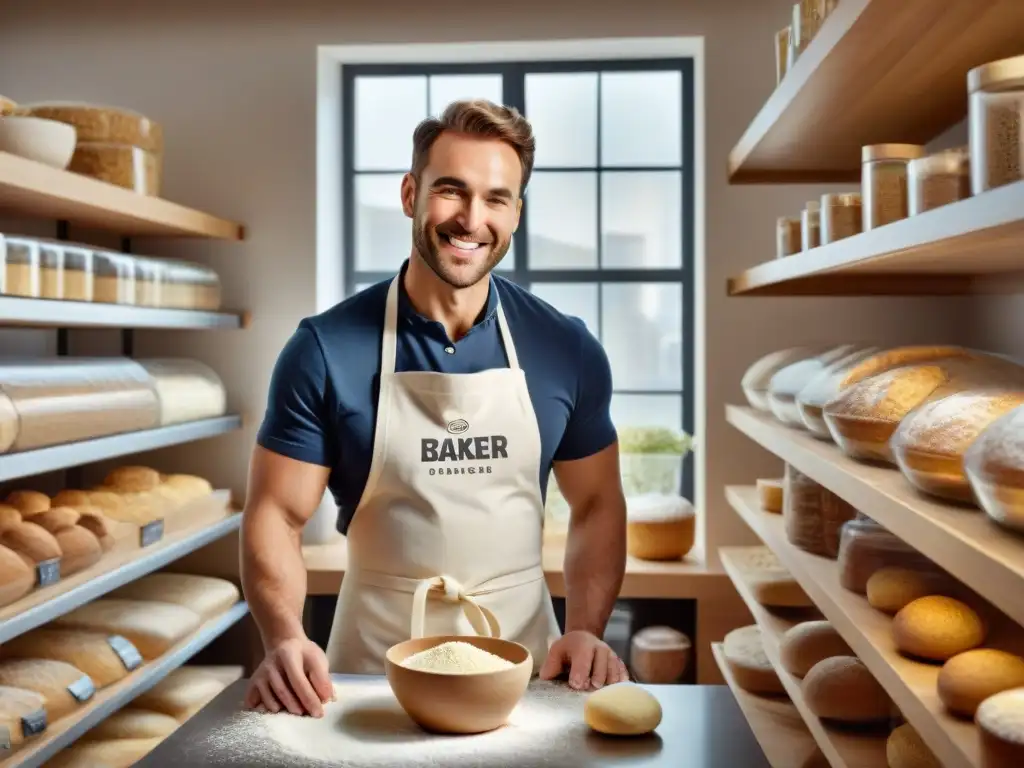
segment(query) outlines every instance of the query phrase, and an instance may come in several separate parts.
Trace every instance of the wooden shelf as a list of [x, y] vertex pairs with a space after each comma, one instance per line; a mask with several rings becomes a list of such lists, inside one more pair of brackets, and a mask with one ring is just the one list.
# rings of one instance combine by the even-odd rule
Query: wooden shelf
[[219, 510], [213, 504], [209, 514], [203, 514], [187, 529], [168, 533], [159, 541], [144, 548], [135, 548], [109, 552], [97, 564], [48, 586], [38, 588], [12, 604], [0, 608], [0, 644], [49, 622], [124, 585], [153, 572], [240, 528], [242, 514], [228, 508], [222, 499]]
[[244, 316], [235, 313], [156, 308], [94, 302], [85, 302], [0, 296], [0, 326], [19, 328], [108, 328], [131, 329], [204, 330], [230, 330], [244, 327]]
[[779, 648], [781, 637], [788, 629], [804, 620], [812, 620], [815, 616], [796, 619], [786, 618], [766, 608], [756, 601], [739, 565], [747, 548], [727, 547], [719, 550], [723, 566], [761, 629], [765, 650], [795, 708], [802, 718], [821, 751], [832, 768], [875, 768], [886, 765], [886, 743], [888, 732], [844, 729], [823, 723], [808, 707], [803, 697], [800, 681], [785, 670], [780, 663]]
[[788, 257], [772, 259], [729, 279], [728, 290], [730, 296], [873, 295], [958, 295], [1012, 290], [1002, 278], [1009, 274], [1024, 276], [1024, 257], [1019, 246], [1024, 233], [1024, 182], [1017, 182], [965, 200]]
[[[967, 111], [967, 72], [975, 66], [1024, 52], [1024, 4], [1017, 0], [900, 0], [842, 0], [750, 125], [728, 157], [728, 172], [731, 183], [760, 183], [857, 182], [860, 178], [861, 146], [878, 143], [927, 143], [964, 118]], [[766, 34], [765, 51], [772, 49]]]
[[88, 731], [165, 678], [171, 672], [184, 664], [241, 619], [249, 612], [245, 601], [238, 603], [222, 615], [203, 624], [197, 631], [157, 659], [138, 668], [121, 681], [97, 691], [91, 700], [75, 712], [53, 723], [39, 736], [33, 737], [7, 759], [0, 762], [0, 768], [38, 768], [63, 749], [76, 741]]
[[74, 224], [115, 232], [123, 236], [151, 235], [197, 237], [240, 241], [245, 236], [241, 224], [213, 216], [163, 199], [144, 195], [78, 174], [60, 170], [0, 151], [0, 211], [36, 218], [66, 220]]
[[[915, 728], [946, 768], [975, 768], [979, 763], [980, 750], [977, 730], [971, 722], [954, 718], [947, 714], [937, 695], [936, 682], [940, 666], [908, 660], [896, 651], [891, 638], [890, 617], [871, 608], [864, 597], [843, 589], [839, 581], [838, 565], [835, 561], [809, 554], [790, 545], [785, 535], [782, 516], [762, 511], [759, 507], [756, 487], [726, 487], [726, 495], [729, 503], [778, 558], [889, 694], [906, 719]], [[1017, 648], [995, 635], [986, 643], [986, 647]]]
[[32, 450], [0, 455], [0, 482], [54, 471], [218, 436], [239, 429], [242, 423], [240, 415], [229, 415], [170, 425], [142, 431], [130, 432]]
[[727, 406], [727, 421], [757, 443], [874, 519], [976, 592], [1016, 622], [1024, 626], [1024, 537], [1000, 527], [977, 509], [951, 505], [929, 499], [918, 493], [895, 468], [863, 464], [847, 458], [833, 444], [813, 438], [808, 432], [788, 428], [769, 416], [749, 408]]
[[745, 691], [737, 685], [725, 660], [722, 643], [714, 643], [711, 648], [714, 658], [761, 748], [772, 768], [792, 768], [797, 765], [803, 768], [823, 768], [829, 764], [822, 754], [795, 706], [788, 699], [759, 696]]

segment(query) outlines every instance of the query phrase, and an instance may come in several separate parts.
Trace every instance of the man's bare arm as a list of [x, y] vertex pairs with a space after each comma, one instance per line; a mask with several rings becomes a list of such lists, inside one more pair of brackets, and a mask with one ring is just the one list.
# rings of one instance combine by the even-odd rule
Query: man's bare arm
[[626, 558], [626, 506], [620, 478], [618, 444], [614, 444], [596, 454], [582, 459], [555, 463], [554, 470], [559, 487], [571, 510], [571, 514], [564, 565], [566, 590], [566, 633], [582, 629], [598, 637], [602, 636], [623, 581]]
[[307, 575], [301, 552], [301, 531], [321, 502], [330, 472], [328, 468], [291, 459], [256, 446], [250, 466], [247, 496], [241, 529], [241, 576], [244, 593], [267, 650], [286, 640], [305, 637], [301, 620], [307, 585]]

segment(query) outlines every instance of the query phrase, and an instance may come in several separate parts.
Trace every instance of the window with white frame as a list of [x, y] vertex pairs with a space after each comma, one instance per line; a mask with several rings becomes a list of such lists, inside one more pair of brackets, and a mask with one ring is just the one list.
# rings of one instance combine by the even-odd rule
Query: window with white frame
[[[693, 60], [677, 59], [375, 65], [345, 65], [342, 69], [342, 94], [344, 279], [349, 294], [394, 274], [411, 250], [411, 224], [401, 211], [399, 183], [410, 167], [413, 130], [424, 117], [440, 114], [455, 99], [478, 97], [514, 106], [530, 120], [538, 143], [534, 172], [525, 195], [523, 216], [509, 252], [497, 270], [563, 311], [581, 318], [605, 347], [614, 374], [613, 418], [618, 426], [672, 425], [693, 433], [694, 407], [693, 267], [694, 263], [694, 115]], [[686, 460], [682, 493], [693, 498], [691, 460]]]

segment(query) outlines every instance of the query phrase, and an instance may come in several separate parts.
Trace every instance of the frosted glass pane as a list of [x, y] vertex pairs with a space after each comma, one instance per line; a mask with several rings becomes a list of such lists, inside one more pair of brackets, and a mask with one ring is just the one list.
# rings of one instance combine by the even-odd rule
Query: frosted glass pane
[[597, 99], [598, 73], [527, 74], [525, 81], [525, 99], [526, 115], [533, 126], [536, 142], [535, 167], [597, 167]]
[[682, 164], [682, 74], [678, 71], [634, 72], [601, 73], [601, 161], [603, 166], [677, 166]]
[[678, 430], [682, 428], [682, 395], [659, 395], [613, 394], [611, 406], [612, 421], [618, 427], [664, 427]]
[[412, 137], [417, 124], [427, 117], [427, 78], [423, 76], [402, 77], [390, 76], [365, 76], [355, 78], [354, 108], [354, 169], [359, 170], [408, 170], [411, 163]]
[[682, 390], [682, 285], [678, 283], [616, 283], [602, 285], [602, 327], [601, 340], [609, 358], [613, 374], [613, 385], [616, 390]]
[[564, 314], [576, 317], [583, 321], [589, 330], [595, 337], [599, 336], [598, 286], [594, 284], [578, 283], [534, 283], [530, 290], [537, 296], [550, 304]]
[[539, 172], [534, 174], [527, 191], [525, 203], [529, 237], [530, 269], [591, 269], [597, 267], [597, 174], [590, 172]]
[[361, 271], [396, 271], [410, 254], [412, 242], [411, 233], [412, 222], [402, 211], [400, 195], [402, 174], [356, 175], [354, 187], [356, 213], [355, 218], [355, 241], [356, 245], [355, 268]]
[[447, 106], [452, 102], [461, 100], [483, 98], [498, 104], [503, 104], [503, 79], [501, 75], [485, 74], [474, 74], [472, 75], [432, 75], [429, 82], [430, 108], [431, 115], [439, 117]]
[[602, 266], [606, 268], [631, 269], [656, 268], [679, 268], [682, 264], [682, 173], [677, 171], [637, 172], [620, 172], [602, 172], [601, 189], [602, 241], [603, 245]]

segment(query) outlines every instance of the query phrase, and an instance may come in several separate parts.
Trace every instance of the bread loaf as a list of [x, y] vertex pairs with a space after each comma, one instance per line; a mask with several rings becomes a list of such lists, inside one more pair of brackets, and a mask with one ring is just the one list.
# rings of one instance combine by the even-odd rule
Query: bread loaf
[[841, 585], [848, 591], [866, 595], [868, 579], [882, 567], [895, 566], [911, 570], [929, 571], [935, 568], [931, 561], [875, 521], [864, 517], [846, 522], [842, 527], [838, 563]]
[[163, 713], [175, 718], [179, 722], [183, 722], [201, 709], [221, 692], [226, 687], [220, 680], [204, 671], [202, 667], [185, 666], [173, 671], [163, 680], [155, 686], [135, 699], [133, 705], [137, 707]]
[[788, 541], [799, 548], [814, 554], [834, 559], [838, 556], [841, 526], [856, 516], [856, 510], [846, 502], [790, 465], [785, 466], [783, 516]]
[[1024, 687], [1024, 659], [1016, 655], [995, 649], [979, 648], [953, 656], [943, 666], [938, 676], [937, 687], [939, 698], [950, 712], [968, 719], [973, 719], [981, 703], [989, 697], [1006, 690]]
[[8, 505], [0, 504], [0, 533], [10, 527], [20, 524], [23, 520], [22, 516], [19, 510]]
[[837, 656], [822, 660], [808, 671], [802, 682], [802, 693], [808, 707], [818, 718], [854, 724], [882, 722], [890, 719], [894, 708], [886, 692], [860, 660], [850, 656]]
[[97, 507], [84, 506], [77, 509], [80, 515], [79, 524], [95, 536], [104, 552], [111, 550], [116, 542], [102, 513]]
[[627, 499], [627, 550], [630, 556], [645, 560], [674, 560], [682, 558], [692, 549], [695, 538], [695, 514], [692, 504], [685, 498], [660, 494], [645, 494]]
[[17, 490], [10, 493], [5, 500], [7, 504], [19, 510], [23, 516], [30, 516], [50, 508], [51, 504], [50, 498], [47, 495], [37, 491], [29, 490]]
[[978, 708], [976, 720], [981, 736], [981, 768], [1020, 768], [1024, 763], [1024, 688], [1018, 688], [997, 694], [985, 700]]
[[174, 489], [184, 494], [185, 500], [188, 501], [207, 496], [213, 492], [213, 488], [210, 482], [201, 477], [185, 474], [172, 474], [162, 478], [163, 485]]
[[807, 429], [817, 437], [828, 440], [832, 439], [823, 411], [825, 405], [850, 387], [867, 378], [897, 367], [939, 359], [970, 356], [968, 349], [952, 346], [908, 346], [883, 350], [876, 347], [858, 350], [829, 366], [812, 379], [797, 397], [797, 406]]
[[889, 566], [878, 569], [867, 580], [866, 593], [869, 604], [876, 609], [893, 616], [907, 605], [919, 598], [937, 594], [949, 594], [955, 590], [955, 585], [951, 578], [936, 570], [928, 571]]
[[111, 471], [104, 479], [104, 486], [123, 492], [140, 492], [149, 491], [159, 486], [161, 482], [160, 473], [152, 468], [140, 466], [122, 466]]
[[756, 624], [731, 631], [726, 636], [723, 643], [723, 654], [734, 680], [739, 687], [749, 692], [762, 695], [772, 695], [783, 694], [785, 690], [775, 670], [765, 652], [760, 628]]
[[23, 557], [28, 563], [35, 564], [60, 558], [61, 554], [60, 546], [56, 538], [42, 527], [29, 522], [24, 522], [19, 525], [10, 527], [0, 533], [0, 544], [14, 551]]
[[[105, 687], [125, 678], [131, 670], [138, 666], [138, 659], [132, 660], [131, 655], [127, 656], [131, 669], [117, 652], [110, 636], [105, 633], [85, 630], [64, 629], [45, 626], [9, 640], [0, 649], [0, 659], [46, 659], [64, 662], [73, 666], [89, 676], [98, 687]], [[117, 641], [122, 644], [129, 642], [122, 637]], [[136, 650], [128, 644], [128, 652]]]
[[158, 738], [117, 739], [100, 741], [84, 741], [73, 744], [60, 752], [47, 763], [47, 768], [129, 768], [137, 763], [159, 745], [162, 739]]
[[0, 546], [0, 607], [8, 605], [17, 601], [33, 590], [36, 579], [36, 575], [32, 567], [18, 554], [5, 546]]
[[767, 412], [771, 410], [768, 398], [771, 378], [778, 371], [794, 362], [812, 357], [826, 351], [822, 348], [800, 347], [794, 347], [770, 353], [760, 358], [751, 365], [745, 373], [741, 380], [741, 385], [745, 396], [752, 407], [758, 410]]
[[[10, 736], [12, 746], [16, 747], [46, 727], [46, 699], [41, 695], [33, 691], [0, 685], [0, 729], [6, 728]], [[25, 724], [30, 725], [27, 733]]]
[[196, 612], [184, 607], [167, 603], [106, 598], [101, 598], [78, 608], [54, 620], [52, 624], [56, 626], [94, 630], [127, 638], [147, 661], [157, 658], [183, 639], [197, 630], [200, 624], [200, 617]]
[[103, 551], [98, 539], [84, 527], [76, 525], [57, 532], [55, 536], [61, 549], [60, 573], [63, 578], [92, 566], [102, 558]]
[[94, 687], [92, 681], [82, 671], [63, 661], [35, 659], [7, 659], [0, 662], [0, 686], [7, 686], [36, 692], [44, 698], [48, 722], [52, 723], [69, 714], [94, 695]]
[[241, 597], [238, 587], [226, 579], [187, 574], [161, 572], [147, 575], [133, 582], [129, 582], [109, 595], [114, 598], [171, 603], [186, 607], [199, 614], [202, 619], [207, 620], [220, 616], [239, 601]]
[[978, 436], [998, 418], [1024, 403], [1024, 388], [1016, 390], [990, 388], [965, 391], [927, 402], [906, 417], [893, 435], [891, 448], [898, 467], [910, 483], [923, 492], [955, 501], [974, 503], [974, 496], [964, 472], [963, 458], [966, 451]]
[[845, 641], [828, 621], [816, 620], [799, 623], [787, 630], [780, 639], [780, 663], [786, 671], [798, 678], [803, 678], [819, 662], [827, 658], [838, 656], [855, 656]]
[[74, 508], [90, 504], [90, 493], [82, 490], [76, 490], [66, 489], [61, 491], [51, 499], [51, 505], [55, 507], [70, 507]]
[[770, 379], [768, 400], [772, 414], [782, 423], [801, 429], [805, 426], [796, 402], [797, 395], [822, 371], [829, 365], [854, 352], [857, 347], [850, 345], [842, 345], [822, 354], [792, 363], [777, 371]]
[[72, 527], [77, 524], [80, 516], [78, 512], [72, 508], [66, 507], [52, 507], [47, 510], [29, 515], [23, 515], [26, 521], [39, 525], [51, 533], [55, 534], [60, 531]]
[[888, 768], [942, 768], [942, 764], [934, 755], [911, 725], [903, 724], [894, 729], [887, 738], [886, 753]]
[[944, 662], [956, 655], [980, 646], [985, 640], [987, 632], [986, 627], [980, 616], [969, 606], [955, 599], [942, 596], [928, 596], [911, 602], [895, 615], [892, 625], [892, 632], [895, 645], [900, 652], [917, 659]]
[[783, 479], [757, 479], [757, 489], [761, 507], [764, 511], [779, 514], [783, 511]]
[[800, 608], [813, 606], [813, 602], [768, 547], [748, 547], [736, 551], [735, 560], [736, 567], [741, 571], [743, 580], [748, 586], [755, 600], [762, 605], [778, 608]]
[[1024, 531], [1024, 407], [1020, 407], [1003, 416], [993, 423], [977, 438], [964, 455], [963, 466], [975, 497], [982, 508], [992, 520], [1012, 530]]
[[139, 525], [144, 525], [158, 518], [152, 510], [141, 504], [140, 505], [135, 497], [127, 499], [120, 494], [110, 490], [94, 490], [89, 493], [89, 503], [94, 507], [101, 509], [104, 516], [114, 521], [123, 522]]
[[166, 714], [129, 706], [111, 715], [89, 731], [82, 737], [83, 741], [119, 739], [144, 739], [151, 738], [164, 739], [176, 730], [179, 725], [178, 721]]

